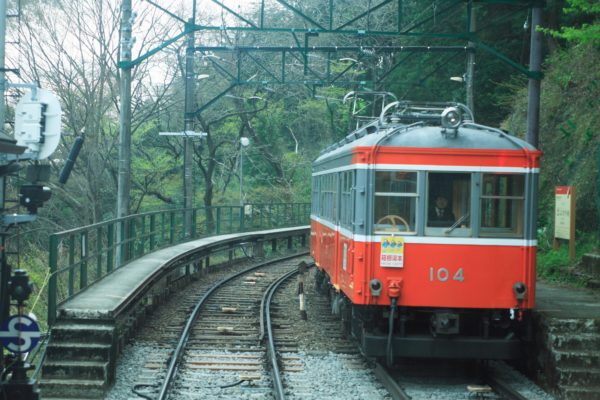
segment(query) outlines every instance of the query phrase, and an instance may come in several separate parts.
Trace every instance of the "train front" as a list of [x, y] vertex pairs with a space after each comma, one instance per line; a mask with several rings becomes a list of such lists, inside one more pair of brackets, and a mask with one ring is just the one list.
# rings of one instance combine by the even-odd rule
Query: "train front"
[[[346, 239], [340, 232], [337, 248], [337, 268], [329, 273], [333, 286], [339, 289], [339, 302], [348, 301], [351, 314], [342, 315], [368, 355], [394, 357], [432, 357], [512, 359], [521, 357], [523, 341], [529, 334], [529, 315], [535, 300], [536, 208], [540, 152], [521, 140], [496, 129], [458, 120], [436, 123], [391, 124], [352, 148], [354, 170], [356, 174], [354, 219], [355, 225]], [[340, 268], [340, 259], [353, 268]]]

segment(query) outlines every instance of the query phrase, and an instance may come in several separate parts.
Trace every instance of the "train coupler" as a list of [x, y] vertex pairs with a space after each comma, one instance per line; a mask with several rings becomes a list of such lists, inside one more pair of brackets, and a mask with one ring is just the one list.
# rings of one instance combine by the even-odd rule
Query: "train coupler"
[[431, 330], [434, 335], [441, 334], [445, 335], [452, 334], [459, 334], [459, 315], [455, 313], [445, 312], [437, 312], [432, 315], [431, 320]]

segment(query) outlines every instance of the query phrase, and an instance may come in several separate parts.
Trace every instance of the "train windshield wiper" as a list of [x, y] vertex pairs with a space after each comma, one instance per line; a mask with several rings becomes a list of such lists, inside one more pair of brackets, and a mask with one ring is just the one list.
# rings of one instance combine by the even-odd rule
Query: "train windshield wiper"
[[468, 212], [461, 217], [450, 227], [446, 230], [445, 229], [444, 234], [450, 234], [453, 230], [470, 217], [470, 212]]

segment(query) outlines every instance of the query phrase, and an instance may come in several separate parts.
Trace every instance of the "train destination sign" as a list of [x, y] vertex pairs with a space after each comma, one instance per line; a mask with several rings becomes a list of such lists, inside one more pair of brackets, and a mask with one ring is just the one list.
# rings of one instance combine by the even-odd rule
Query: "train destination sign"
[[380, 266], [383, 267], [390, 267], [403, 268], [404, 264], [404, 238], [398, 237], [389, 236], [389, 237], [381, 237], [381, 243]]
[[38, 324], [32, 317], [24, 315], [15, 315], [8, 318], [0, 327], [0, 340], [5, 348], [14, 353], [25, 353], [29, 352], [36, 347], [40, 339], [40, 330]]

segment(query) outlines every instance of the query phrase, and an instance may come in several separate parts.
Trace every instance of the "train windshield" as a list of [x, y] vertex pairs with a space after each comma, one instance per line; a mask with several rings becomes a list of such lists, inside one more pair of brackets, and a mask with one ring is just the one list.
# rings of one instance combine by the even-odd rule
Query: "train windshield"
[[380, 233], [387, 232], [415, 233], [418, 194], [417, 191], [417, 172], [393, 171], [376, 171], [375, 176], [376, 180], [375, 189], [375, 231]]
[[[521, 174], [454, 172], [434, 172], [420, 173], [413, 171], [375, 171], [374, 233], [384, 234], [388, 233], [415, 234], [422, 232], [427, 236], [460, 237], [523, 237], [524, 231], [525, 185], [525, 176]], [[425, 179], [424, 185], [418, 184], [419, 176]]]
[[498, 236], [523, 237], [524, 211], [524, 195], [525, 179], [524, 175], [508, 174], [483, 174], [483, 180], [481, 200], [481, 236]]
[[426, 234], [431, 235], [440, 235], [467, 236], [471, 234], [470, 228], [471, 224], [470, 212], [471, 208], [471, 173], [436, 173], [430, 172], [428, 175], [428, 211], [426, 229]]

